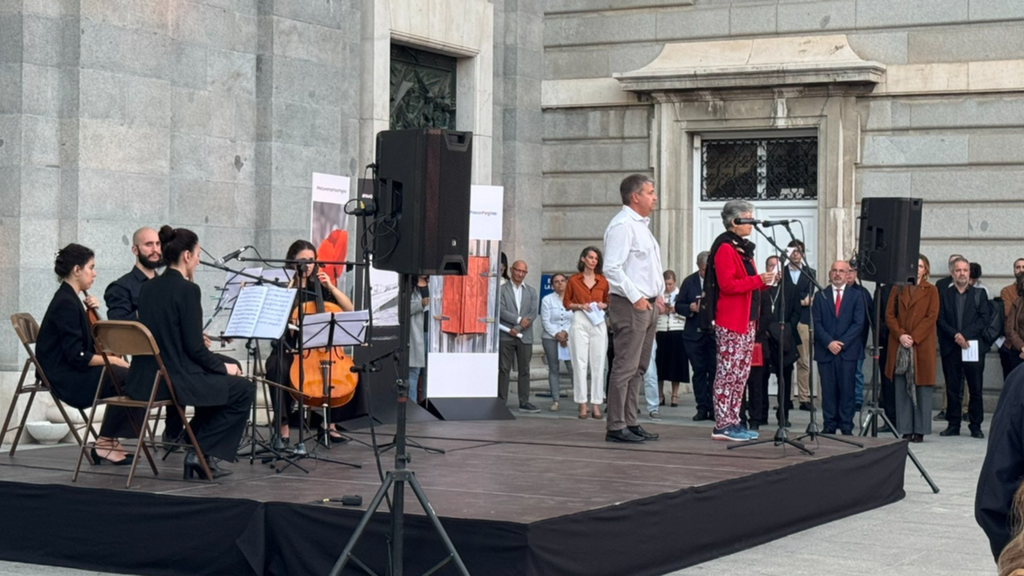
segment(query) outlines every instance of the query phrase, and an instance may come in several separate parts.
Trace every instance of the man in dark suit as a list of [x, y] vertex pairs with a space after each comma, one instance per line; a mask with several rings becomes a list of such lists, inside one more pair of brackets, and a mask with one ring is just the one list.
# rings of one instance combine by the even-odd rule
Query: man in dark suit
[[532, 324], [539, 312], [539, 300], [537, 290], [523, 283], [528, 272], [526, 263], [518, 259], [511, 266], [511, 281], [505, 283], [499, 290], [500, 316], [499, 396], [504, 402], [508, 400], [509, 380], [513, 359], [517, 359], [519, 411], [523, 412], [536, 413], [541, 411], [529, 401], [530, 391], [530, 363], [532, 355], [533, 333]]
[[823, 423], [822, 433], [833, 434], [838, 430], [845, 435], [852, 434], [853, 427], [855, 375], [856, 364], [865, 354], [861, 335], [865, 322], [864, 299], [851, 294], [846, 294], [846, 278], [850, 268], [846, 261], [835, 261], [829, 272], [830, 286], [813, 298], [812, 312], [814, 327], [814, 351], [821, 380]]
[[[982, 336], [991, 319], [992, 309], [984, 295], [969, 282], [970, 269], [968, 261], [963, 258], [956, 258], [953, 264], [953, 283], [940, 292], [940, 309], [937, 321], [938, 338], [946, 389], [946, 419], [949, 426], [939, 434], [945, 436], [959, 436], [962, 417], [960, 408], [963, 398], [963, 382], [965, 378], [969, 389], [969, 427], [973, 438], [985, 438], [980, 428], [983, 418], [982, 386], [986, 345], [982, 340]], [[968, 362], [963, 360], [963, 354], [972, 344], [978, 348], [978, 361]]]
[[703, 283], [709, 252], [704, 251], [697, 255], [697, 271], [685, 278], [680, 287], [675, 305], [676, 313], [686, 318], [683, 333], [684, 347], [693, 369], [692, 383], [698, 411], [693, 418], [694, 422], [713, 419], [712, 391], [716, 367], [716, 346], [714, 333], [700, 330], [698, 317], [699, 303], [703, 289]]
[[[804, 244], [798, 240], [793, 240], [788, 244], [789, 254], [789, 263], [783, 275], [783, 281], [787, 282], [786, 291], [799, 295], [799, 301], [801, 311], [797, 330], [799, 337], [799, 358], [797, 366], [797, 397], [799, 401], [799, 409], [807, 411], [811, 410], [809, 381], [810, 377], [810, 352], [811, 344], [810, 340], [811, 304], [814, 287], [810, 278], [816, 279], [816, 272], [805, 263], [806, 250]], [[791, 408], [789, 398], [786, 398], [787, 408]]]

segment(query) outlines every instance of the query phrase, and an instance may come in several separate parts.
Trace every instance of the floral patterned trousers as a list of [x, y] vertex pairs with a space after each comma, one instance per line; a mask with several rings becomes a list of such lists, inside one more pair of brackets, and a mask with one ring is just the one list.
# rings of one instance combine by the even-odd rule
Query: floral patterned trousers
[[713, 397], [716, 425], [719, 430], [738, 424], [744, 389], [751, 367], [751, 362], [755, 336], [755, 323], [751, 320], [746, 333], [735, 332], [716, 325], [715, 330], [717, 345], [717, 366], [713, 389]]

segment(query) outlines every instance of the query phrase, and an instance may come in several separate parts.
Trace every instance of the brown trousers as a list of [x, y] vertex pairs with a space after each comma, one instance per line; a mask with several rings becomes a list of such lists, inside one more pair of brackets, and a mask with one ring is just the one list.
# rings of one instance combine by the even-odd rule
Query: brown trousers
[[637, 425], [636, 415], [638, 406], [638, 397], [643, 377], [650, 363], [652, 347], [656, 332], [657, 314], [654, 304], [648, 311], [637, 311], [626, 298], [616, 295], [610, 295], [607, 319], [613, 334], [614, 359], [609, 379], [607, 399], [607, 430], [614, 431]]

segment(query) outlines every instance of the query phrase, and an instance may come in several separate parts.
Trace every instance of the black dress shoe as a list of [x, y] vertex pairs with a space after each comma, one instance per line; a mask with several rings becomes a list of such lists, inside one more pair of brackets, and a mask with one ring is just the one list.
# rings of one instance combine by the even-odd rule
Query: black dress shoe
[[206, 476], [197, 456], [194, 451], [189, 451], [184, 458], [184, 468], [183, 479], [190, 479], [196, 474], [200, 479], [211, 480], [232, 474], [232, 472], [220, 468], [212, 457], [207, 457], [206, 461], [212, 475], [212, 479]]
[[909, 440], [913, 443], [922, 443], [923, 441], [923, 435], [921, 434], [913, 434], [911, 439]]
[[693, 416], [692, 420], [696, 422], [709, 420], [709, 416], [706, 412], [702, 410], [698, 410], [698, 412]]
[[946, 420], [946, 414], [944, 410], [940, 410], [933, 418], [933, 421], [942, 421]]
[[758, 421], [750, 421], [748, 425], [748, 429], [753, 430], [759, 430], [761, 423]]
[[133, 461], [134, 455], [126, 453], [124, 459], [117, 461], [113, 461], [105, 456], [100, 458], [95, 447], [92, 447], [90, 454], [92, 465], [100, 465], [105, 462], [109, 463], [115, 466], [121, 466], [130, 465]]
[[644, 442], [644, 438], [635, 434], [627, 428], [624, 429], [606, 432], [606, 441], [611, 442], [636, 443], [640, 443]]
[[639, 425], [635, 426], [631, 426], [626, 428], [635, 435], [640, 437], [645, 440], [656, 440], [659, 438], [659, 434], [655, 433], [651, 433], [645, 430]]
[[955, 427], [951, 425], [946, 428], [946, 429], [939, 433], [939, 435], [944, 437], [953, 436], [960, 436], [960, 428], [957, 426]]
[[979, 439], [983, 439], [986, 437], [980, 429], [971, 429], [970, 432], [970, 436], [973, 438]]
[[809, 402], [800, 402], [799, 406], [799, 410], [804, 411], [813, 411], [813, 408]]

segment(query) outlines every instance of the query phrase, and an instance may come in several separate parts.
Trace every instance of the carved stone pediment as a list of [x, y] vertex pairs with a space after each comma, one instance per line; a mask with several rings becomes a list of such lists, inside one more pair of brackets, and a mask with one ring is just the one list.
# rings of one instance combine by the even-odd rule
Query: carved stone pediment
[[884, 64], [861, 59], [849, 45], [846, 35], [780, 37], [666, 44], [657, 59], [637, 70], [613, 75], [623, 90], [642, 93], [694, 91], [698, 90], [775, 88], [791, 86], [838, 85], [872, 86], [882, 81], [886, 68]]

